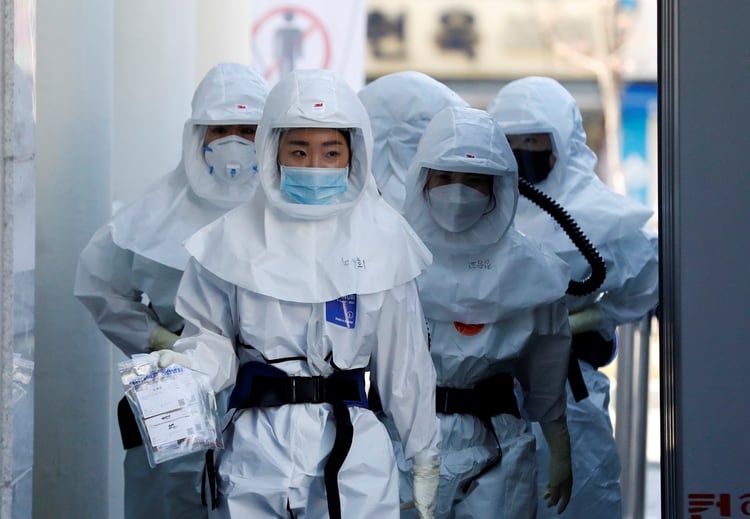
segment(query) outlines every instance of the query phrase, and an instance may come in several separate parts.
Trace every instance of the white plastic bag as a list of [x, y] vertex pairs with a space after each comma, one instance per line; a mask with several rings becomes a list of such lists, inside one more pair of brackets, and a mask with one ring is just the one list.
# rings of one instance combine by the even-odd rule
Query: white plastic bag
[[135, 416], [146, 450], [149, 463], [152, 468], [160, 463], [189, 454], [223, 447], [215, 396], [205, 374], [175, 364], [159, 369], [157, 357], [146, 354], [138, 354], [118, 365], [126, 396]]

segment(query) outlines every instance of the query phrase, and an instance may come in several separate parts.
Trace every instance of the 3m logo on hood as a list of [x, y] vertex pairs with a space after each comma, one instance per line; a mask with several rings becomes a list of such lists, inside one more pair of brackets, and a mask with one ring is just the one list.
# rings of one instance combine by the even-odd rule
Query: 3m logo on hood
[[465, 156], [466, 158], [470, 158], [472, 159], [476, 158], [474, 154], [468, 153], [466, 153]]
[[241, 111], [246, 111], [248, 107], [244, 104], [238, 104], [237, 103], [236, 108]]
[[318, 112], [322, 112], [325, 110], [325, 106], [323, 102], [314, 102], [312, 106], [313, 111]]

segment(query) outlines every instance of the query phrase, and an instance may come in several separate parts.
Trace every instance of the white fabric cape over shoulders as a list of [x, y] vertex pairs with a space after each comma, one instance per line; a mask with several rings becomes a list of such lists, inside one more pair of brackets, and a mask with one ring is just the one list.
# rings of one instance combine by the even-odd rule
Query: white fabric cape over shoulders
[[205, 268], [219, 277], [247, 290], [283, 300], [304, 303], [329, 301], [345, 295], [375, 293], [401, 285], [417, 277], [432, 261], [431, 253], [403, 218], [380, 197], [366, 197], [351, 207], [347, 214], [324, 220], [306, 220], [289, 217], [267, 204], [262, 190], [257, 190], [254, 198], [230, 211], [189, 238], [185, 245], [190, 254]]

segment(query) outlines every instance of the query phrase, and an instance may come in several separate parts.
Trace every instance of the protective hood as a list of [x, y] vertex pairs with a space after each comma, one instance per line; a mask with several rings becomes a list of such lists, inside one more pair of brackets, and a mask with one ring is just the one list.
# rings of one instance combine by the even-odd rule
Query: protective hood
[[[547, 178], [535, 186], [561, 204], [577, 222], [590, 241], [596, 246], [619, 239], [642, 228], [652, 215], [652, 211], [633, 200], [614, 192], [600, 181], [595, 172], [596, 156], [587, 145], [580, 111], [572, 95], [559, 83], [553, 79], [544, 77], [528, 77], [510, 82], [498, 92], [488, 107], [488, 111], [498, 122], [507, 135], [529, 133], [550, 133], [557, 162]], [[531, 202], [523, 198], [519, 202], [516, 223], [519, 229], [537, 239], [542, 240], [557, 252], [569, 252], [575, 249], [573, 244], [548, 215]]]
[[423, 73], [414, 71], [403, 71], [380, 77], [362, 88], [358, 95], [370, 115], [374, 139], [373, 174], [383, 197], [394, 207], [402, 213], [406, 194], [405, 178], [407, 170], [416, 152], [418, 144], [424, 130], [434, 115], [443, 109], [452, 106], [469, 106], [467, 102], [444, 84]]
[[260, 120], [268, 89], [265, 79], [256, 71], [244, 65], [233, 63], [222, 63], [213, 67], [206, 75], [198, 86], [193, 97], [191, 118], [185, 123], [183, 131], [183, 161], [190, 185], [197, 195], [226, 209], [230, 209], [251, 198], [258, 184], [257, 166], [251, 167], [235, 178], [228, 179], [212, 172], [204, 157], [203, 144], [207, 125], [235, 125], [240, 124], [257, 125]]
[[[188, 250], [206, 268], [218, 276], [248, 290], [279, 299], [297, 302], [320, 302], [351, 294], [373, 293], [389, 289], [415, 278], [431, 260], [431, 254], [401, 216], [380, 197], [370, 170], [372, 139], [368, 116], [357, 96], [345, 82], [326, 70], [299, 70], [287, 74], [269, 93], [256, 137], [261, 185], [254, 198], [200, 231], [186, 243]], [[279, 189], [280, 177], [277, 163], [279, 136], [284, 129], [309, 127], [349, 130], [351, 138], [351, 159], [348, 191], [337, 202], [327, 205], [308, 205], [288, 202]]]
[[[566, 264], [515, 230], [512, 223], [518, 198], [517, 164], [504, 134], [495, 121], [484, 111], [463, 107], [445, 108], [434, 117], [425, 130], [414, 160], [409, 169], [405, 217], [433, 253], [433, 263], [417, 280], [426, 316], [437, 320], [476, 323], [493, 323], [517, 311], [556, 301], [564, 296], [569, 278], [569, 270]], [[458, 233], [446, 232], [432, 217], [424, 192], [428, 169], [485, 174], [493, 176], [494, 209], [483, 215], [473, 227]]]
[[[278, 83], [269, 96], [256, 139], [260, 166], [261, 185], [271, 207], [287, 217], [306, 220], [325, 219], [350, 211], [366, 192], [371, 196], [378, 193], [370, 171], [372, 148], [372, 135], [367, 112], [347, 84], [332, 74], [321, 71], [306, 70], [296, 73], [290, 80]], [[282, 131], [291, 128], [305, 128], [309, 127], [348, 130], [351, 138], [351, 158], [348, 190], [338, 202], [330, 205], [308, 205], [289, 202], [280, 191], [280, 176], [277, 161], [279, 141]]]
[[184, 269], [189, 255], [182, 245], [184, 240], [196, 231], [225, 213], [230, 208], [251, 197], [257, 184], [257, 179], [251, 184], [246, 183], [244, 192], [234, 192], [230, 198], [220, 196], [221, 190], [209, 176], [202, 150], [206, 124], [258, 124], [268, 88], [263, 79], [258, 73], [244, 65], [232, 63], [221, 63], [212, 68], [197, 87], [193, 99], [193, 114], [184, 125], [182, 159], [176, 168], [145, 190], [142, 196], [117, 212], [110, 223], [115, 244], [157, 262], [180, 270]]
[[[511, 225], [515, 213], [518, 196], [517, 164], [503, 132], [497, 124], [486, 112], [466, 107], [454, 107], [445, 109], [438, 113], [426, 127], [407, 175], [408, 188], [405, 209], [405, 217], [417, 233], [431, 249], [438, 248], [456, 251], [476, 249], [498, 242]], [[450, 232], [442, 228], [431, 215], [430, 208], [424, 189], [430, 169], [483, 174], [493, 176], [494, 209], [481, 217], [474, 226], [460, 233]]]
[[117, 212], [110, 223], [114, 243], [121, 248], [129, 250], [156, 262], [183, 271], [189, 256], [183, 245], [183, 241], [200, 228], [224, 214], [227, 210], [198, 197], [189, 187], [182, 162], [177, 168], [145, 190], [142, 196]]

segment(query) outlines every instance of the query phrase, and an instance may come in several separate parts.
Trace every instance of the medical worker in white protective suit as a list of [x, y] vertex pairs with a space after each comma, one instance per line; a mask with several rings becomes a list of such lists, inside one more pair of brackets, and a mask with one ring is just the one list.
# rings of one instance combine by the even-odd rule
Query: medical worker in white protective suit
[[161, 352], [160, 365], [176, 362], [208, 373], [216, 392], [235, 383], [229, 405], [231, 419], [224, 433], [225, 449], [217, 455], [215, 495], [219, 517], [372, 518], [399, 517], [398, 473], [387, 430], [366, 405], [363, 371], [371, 368], [371, 379], [380, 387], [383, 406], [403, 440], [405, 453], [415, 466], [416, 506], [423, 518], [431, 518], [438, 473], [439, 434], [434, 406], [435, 372], [429, 357], [425, 325], [415, 279], [431, 261], [430, 253], [401, 216], [380, 197], [370, 170], [372, 139], [368, 115], [352, 88], [328, 70], [291, 71], [270, 92], [257, 134], [261, 186], [254, 199], [198, 232], [185, 244], [192, 255], [176, 297], [176, 309], [186, 320], [186, 329], [173, 352]]
[[[181, 161], [175, 169], [154, 183], [141, 197], [118, 212], [111, 221], [96, 232], [80, 256], [74, 290], [76, 296], [87, 308], [106, 337], [126, 355], [171, 348], [183, 327], [183, 319], [174, 310], [174, 298], [188, 255], [182, 244], [183, 240], [239, 203], [251, 197], [258, 183], [254, 136], [268, 90], [266, 83], [260, 74], [242, 64], [222, 63], [211, 68], [196, 89], [192, 102], [192, 115], [184, 125]], [[125, 519], [157, 518], [174, 519], [206, 518], [208, 509], [201, 503], [200, 484], [205, 455], [195, 454], [149, 467], [145, 449], [128, 403], [123, 398], [117, 410], [124, 447]]]
[[428, 326], [431, 356], [437, 372], [436, 407], [441, 424], [441, 463], [436, 518], [533, 518], [537, 507], [535, 442], [527, 421], [522, 418], [514, 390], [515, 380], [523, 390], [523, 410], [530, 420], [540, 422], [553, 452], [544, 506], [566, 507], [571, 485], [570, 452], [565, 413], [565, 386], [570, 339], [564, 296], [569, 278], [569, 268], [553, 254], [515, 230], [513, 221], [518, 195], [516, 162], [501, 129], [486, 112], [466, 107], [448, 107], [435, 116], [425, 130], [407, 176], [406, 218], [433, 253], [433, 264], [416, 279]]
[[381, 194], [393, 207], [402, 213], [406, 192], [405, 179], [406, 173], [416, 151], [422, 133], [434, 115], [444, 108], [451, 106], [469, 106], [467, 102], [443, 83], [423, 73], [416, 71], [401, 71], [380, 77], [369, 83], [359, 91], [358, 95], [370, 115], [374, 141], [373, 174]]
[[[568, 421], [572, 443], [574, 479], [573, 497], [564, 517], [621, 518], [620, 464], [608, 411], [610, 387], [608, 377], [596, 369], [610, 363], [615, 355], [615, 326], [641, 319], [656, 307], [658, 300], [658, 256], [656, 235], [645, 227], [652, 214], [648, 208], [611, 190], [599, 180], [595, 172], [596, 156], [588, 147], [579, 109], [572, 95], [555, 79], [543, 77], [528, 77], [511, 82], [499, 91], [487, 109], [503, 128], [517, 157], [520, 174], [567, 210], [606, 262], [606, 278], [597, 292], [585, 297], [569, 296], [570, 322], [573, 335], [571, 361], [579, 365], [585, 387], [573, 380], [568, 388]], [[546, 244], [571, 266], [573, 279], [584, 279], [590, 269], [583, 257], [549, 216], [527, 200], [521, 199], [516, 219], [518, 229]], [[538, 453], [541, 468], [549, 453], [541, 444]], [[538, 517], [551, 517], [548, 511], [540, 509]]]

